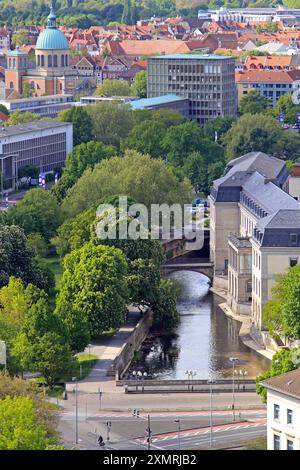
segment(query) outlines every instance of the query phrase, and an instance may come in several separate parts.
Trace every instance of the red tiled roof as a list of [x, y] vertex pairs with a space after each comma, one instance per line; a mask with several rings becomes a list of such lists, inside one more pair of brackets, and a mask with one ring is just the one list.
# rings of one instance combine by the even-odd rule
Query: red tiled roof
[[296, 80], [300, 80], [300, 70], [285, 71], [283, 70], [278, 71], [270, 70], [272, 71], [266, 70], [247, 70], [245, 71], [237, 71], [235, 75], [235, 79], [236, 83], [292, 83]]

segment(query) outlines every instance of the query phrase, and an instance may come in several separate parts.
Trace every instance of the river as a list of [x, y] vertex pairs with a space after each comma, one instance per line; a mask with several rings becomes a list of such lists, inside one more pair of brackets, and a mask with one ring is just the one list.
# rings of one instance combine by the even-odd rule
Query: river
[[232, 364], [230, 357], [238, 358], [236, 370], [240, 377], [254, 378], [269, 368], [269, 361], [260, 357], [246, 347], [241, 341], [238, 335], [239, 327], [236, 321], [227, 318], [218, 305], [222, 300], [209, 292], [209, 279], [204, 275], [191, 271], [178, 271], [171, 274], [170, 278], [174, 279], [181, 284], [182, 290], [177, 303], [177, 308], [180, 314], [180, 323], [172, 332], [165, 334], [153, 331], [143, 344], [137, 361], [130, 369], [142, 370], [153, 376], [162, 379], [187, 379], [186, 370], [193, 371], [195, 379], [215, 379], [232, 376]]

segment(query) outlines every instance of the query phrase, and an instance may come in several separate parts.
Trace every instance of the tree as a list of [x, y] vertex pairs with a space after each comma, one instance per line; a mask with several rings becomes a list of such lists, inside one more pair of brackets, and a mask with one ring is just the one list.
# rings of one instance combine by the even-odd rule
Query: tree
[[95, 90], [95, 95], [115, 96], [119, 96], [124, 97], [129, 96], [133, 93], [129, 84], [126, 80], [114, 79], [105, 79], [101, 85], [98, 85], [96, 91]]
[[268, 378], [272, 377], [289, 372], [298, 368], [300, 363], [300, 348], [295, 348], [291, 350], [282, 349], [278, 351], [273, 355], [271, 369], [263, 374], [256, 378], [256, 392], [262, 397], [262, 401], [266, 404], [267, 394], [266, 388], [261, 385], [260, 386], [260, 382]]
[[255, 114], [264, 112], [268, 106], [270, 102], [267, 98], [258, 91], [256, 90], [251, 90], [247, 95], [243, 96], [239, 104], [239, 113], [243, 115], [244, 114]]
[[86, 168], [92, 168], [98, 163], [104, 159], [110, 158], [116, 154], [116, 151], [114, 147], [110, 145], [106, 145], [101, 142], [92, 141], [75, 146], [73, 150], [67, 157], [64, 170], [63, 177], [66, 175], [68, 179], [75, 181], [82, 175]]
[[14, 46], [21, 46], [25, 44], [28, 44], [29, 40], [29, 36], [27, 31], [24, 29], [20, 29], [13, 34], [12, 37], [11, 41]]
[[75, 106], [71, 108], [63, 111], [58, 114], [57, 119], [66, 122], [71, 122], [73, 125], [73, 142], [74, 146], [93, 140], [93, 124], [90, 115], [84, 107], [80, 106]]
[[131, 149], [143, 153], [143, 152], [148, 154], [154, 158], [162, 158], [165, 154], [162, 144], [163, 139], [165, 134], [165, 127], [157, 120], [146, 120], [141, 123], [136, 125], [132, 129], [129, 133], [127, 138], [123, 141], [121, 146], [123, 150], [127, 149]]
[[24, 197], [17, 205], [12, 207], [8, 212], [7, 217], [7, 221], [12, 225], [17, 225], [23, 228], [26, 235], [37, 233], [41, 235], [46, 242], [49, 242], [50, 238], [54, 235], [56, 228], [60, 225], [61, 219], [60, 212], [60, 208], [57, 203], [56, 199], [52, 193], [41, 188], [36, 188], [27, 192]]
[[244, 114], [229, 130], [223, 137], [223, 141], [226, 147], [226, 155], [228, 160], [230, 160], [252, 151], [260, 151], [269, 154], [275, 154], [282, 151], [284, 147], [283, 138], [283, 132], [278, 122], [274, 118], [261, 114], [252, 115], [250, 114]]
[[166, 132], [163, 140], [162, 145], [168, 156], [168, 161], [174, 165], [182, 166], [184, 163], [187, 156], [194, 151], [198, 151], [202, 138], [203, 140], [203, 133], [199, 126], [194, 122], [189, 121], [179, 125], [170, 127]]
[[210, 139], [214, 141], [216, 141], [215, 140], [217, 136], [217, 140], [222, 142], [222, 138], [225, 133], [229, 130], [236, 121], [236, 118], [232, 116], [226, 116], [222, 117], [218, 117], [214, 119], [210, 120], [208, 120], [205, 124], [203, 128], [204, 134], [206, 136]]
[[52, 443], [46, 436], [46, 430], [38, 420], [35, 413], [33, 399], [25, 396], [15, 397], [12, 398], [8, 396], [0, 401], [0, 426], [1, 430], [0, 439], [0, 450], [44, 450]]
[[[66, 256], [64, 260], [64, 272], [61, 283], [61, 288], [57, 300], [56, 311], [66, 325], [74, 325], [73, 316], [80, 314], [89, 325], [89, 330], [92, 335], [98, 335], [109, 329], [118, 327], [124, 322], [127, 309], [128, 293], [126, 284], [127, 264], [125, 255], [119, 250], [113, 247], [88, 243], [81, 248]], [[74, 344], [73, 330], [69, 331], [72, 344]]]
[[31, 83], [27, 82], [24, 82], [22, 86], [22, 98], [28, 98], [34, 96], [34, 87]]
[[184, 174], [188, 177], [192, 184], [196, 193], [202, 192], [207, 193], [209, 189], [207, 183], [207, 166], [204, 158], [201, 153], [197, 152], [192, 152], [187, 158], [184, 164], [183, 168]]
[[163, 203], [171, 204], [176, 202], [181, 204], [190, 200], [191, 196], [191, 185], [185, 180], [180, 182], [165, 162], [152, 159], [148, 156], [134, 152], [126, 151], [124, 158], [114, 157], [108, 160], [104, 160], [99, 164], [96, 165], [92, 172], [89, 168], [69, 191], [61, 206], [62, 210], [66, 217], [72, 217], [84, 210], [106, 195], [125, 194], [144, 204], [148, 207], [153, 203], [159, 204]]
[[137, 72], [134, 78], [134, 80], [132, 86], [132, 94], [137, 96], [141, 98], [146, 98], [147, 96], [147, 72], [143, 70]]
[[[186, 121], [182, 114], [175, 110], [166, 108], [164, 109], [165, 108], [154, 111], [151, 111], [145, 110], [145, 119], [149, 119], [150, 118], [155, 121], [158, 121], [164, 128], [168, 128], [172, 126], [177, 126], [184, 123]], [[135, 115], [137, 112], [136, 110]]]
[[20, 330], [23, 325], [26, 313], [29, 307], [29, 300], [26, 294], [26, 289], [21, 280], [13, 277], [10, 277], [8, 284], [0, 289], [0, 339], [5, 341], [10, 345]]
[[27, 240], [23, 230], [17, 226], [0, 225], [0, 253], [1, 257], [0, 272], [0, 287], [4, 286], [8, 283], [10, 275], [11, 276], [22, 279], [26, 284], [31, 283], [38, 287], [45, 288], [52, 287], [47, 284], [48, 278], [45, 278], [45, 271], [40, 267], [38, 262], [34, 257], [34, 253], [27, 245]]
[[159, 325], [164, 328], [169, 329], [173, 328], [178, 323], [179, 319], [179, 314], [176, 307], [176, 296], [174, 286], [170, 279], [161, 279], [158, 293], [155, 301], [153, 305], [154, 315], [154, 324]]
[[127, 137], [128, 134], [134, 124], [133, 111], [128, 105], [115, 102], [100, 102], [95, 105], [86, 107], [87, 110], [90, 115], [92, 121], [93, 133], [95, 135], [95, 139], [109, 145], [112, 145], [119, 148], [121, 140]]
[[279, 97], [274, 108], [272, 109], [274, 117], [279, 118], [279, 115], [282, 111], [284, 114], [284, 119], [286, 123], [295, 124], [297, 121], [297, 114], [300, 113], [300, 106], [296, 104], [293, 103], [292, 96], [290, 93], [283, 95]]
[[0, 111], [7, 115], [8, 116], [9, 116], [9, 112], [5, 105], [1, 104], [0, 105]]
[[4, 122], [4, 126], [8, 127], [6, 126], [21, 124], [35, 121], [41, 119], [41, 115], [29, 112], [23, 112], [19, 110], [13, 112], [12, 112], [11, 112], [8, 119]]

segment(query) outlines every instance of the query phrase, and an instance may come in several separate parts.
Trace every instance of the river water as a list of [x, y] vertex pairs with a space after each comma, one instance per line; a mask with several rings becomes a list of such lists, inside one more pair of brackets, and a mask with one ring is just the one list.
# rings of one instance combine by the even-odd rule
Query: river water
[[171, 274], [170, 278], [174, 279], [182, 285], [182, 291], [178, 300], [177, 307], [180, 314], [180, 324], [170, 333], [152, 332], [142, 346], [138, 362], [131, 366], [131, 370], [135, 369], [145, 371], [153, 377], [158, 377], [162, 379], [182, 379], [187, 378], [186, 371], [194, 371], [196, 379], [215, 379], [232, 376], [232, 364], [230, 357], [238, 358], [236, 369], [241, 378], [243, 372], [247, 378], [254, 378], [269, 368], [269, 361], [262, 358], [244, 346], [238, 336], [239, 326], [236, 321], [227, 318], [218, 305], [222, 300], [209, 292], [209, 279], [202, 274], [190, 271], [178, 271]]

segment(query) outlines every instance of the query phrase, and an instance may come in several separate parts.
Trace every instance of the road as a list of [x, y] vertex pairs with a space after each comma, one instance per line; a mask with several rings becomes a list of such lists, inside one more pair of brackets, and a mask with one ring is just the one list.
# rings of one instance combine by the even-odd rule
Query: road
[[[89, 416], [85, 416], [81, 413], [78, 418], [78, 424], [79, 438], [78, 447], [82, 449], [98, 449], [97, 438], [101, 433], [106, 443], [105, 450], [148, 450], [148, 445], [146, 438], [146, 430], [148, 423], [147, 414], [141, 413], [138, 418], [129, 413], [116, 413], [108, 414], [104, 412]], [[151, 450], [173, 450], [184, 449], [209, 448], [210, 444], [210, 428], [209, 424], [210, 414], [206, 411], [180, 413], [168, 412], [151, 414], [151, 427], [152, 435]], [[213, 446], [220, 447], [228, 445], [236, 445], [242, 441], [246, 441], [257, 437], [266, 435], [266, 415], [265, 410], [246, 410], [236, 414], [234, 422], [232, 412], [226, 411], [217, 411], [213, 413]], [[60, 429], [64, 435], [67, 447], [77, 447], [74, 442], [75, 436], [75, 423], [74, 414], [67, 412], [63, 412], [60, 422]], [[106, 421], [110, 421], [110, 440], [107, 442], [107, 432]], [[178, 434], [178, 418], [180, 422], [180, 444]]]

